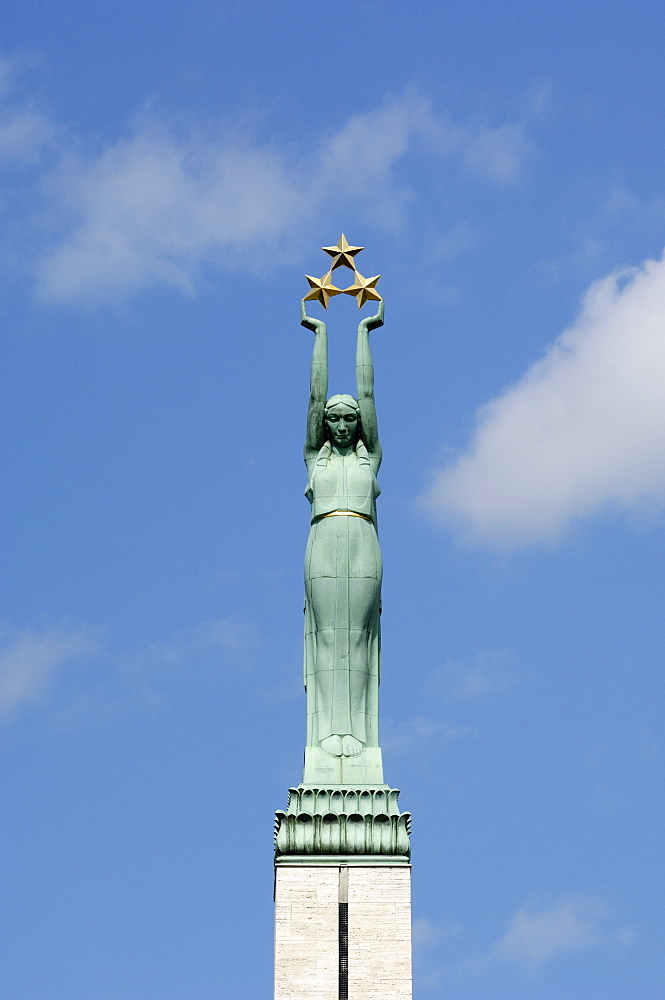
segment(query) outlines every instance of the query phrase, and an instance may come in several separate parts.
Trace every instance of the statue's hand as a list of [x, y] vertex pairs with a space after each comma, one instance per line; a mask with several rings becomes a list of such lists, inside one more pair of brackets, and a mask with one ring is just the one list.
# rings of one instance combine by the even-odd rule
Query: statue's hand
[[384, 302], [381, 298], [376, 315], [364, 318], [359, 325], [359, 332], [363, 331], [367, 333], [379, 327], [383, 326], [384, 322]]
[[306, 307], [304, 298], [301, 302], [301, 325], [314, 332], [315, 333], [326, 333], [326, 324], [321, 320], [308, 316]]

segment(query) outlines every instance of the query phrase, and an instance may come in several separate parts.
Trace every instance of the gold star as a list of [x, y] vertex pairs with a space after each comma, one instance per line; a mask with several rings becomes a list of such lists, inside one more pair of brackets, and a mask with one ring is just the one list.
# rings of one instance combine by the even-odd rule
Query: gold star
[[369, 278], [363, 277], [358, 271], [354, 269], [354, 275], [355, 279], [354, 284], [343, 290], [344, 293], [355, 296], [357, 300], [359, 309], [369, 300], [381, 301], [381, 297], [376, 288], [380, 275]]
[[306, 275], [305, 276], [310, 286], [310, 291], [304, 296], [304, 300], [319, 300], [327, 310], [329, 298], [342, 292], [342, 290], [333, 285], [331, 279], [332, 269], [319, 279]]
[[343, 265], [355, 271], [355, 264], [353, 259], [357, 253], [364, 249], [363, 247], [357, 247], [349, 245], [344, 234], [342, 234], [337, 246], [325, 247], [321, 249], [333, 257], [332, 270]]

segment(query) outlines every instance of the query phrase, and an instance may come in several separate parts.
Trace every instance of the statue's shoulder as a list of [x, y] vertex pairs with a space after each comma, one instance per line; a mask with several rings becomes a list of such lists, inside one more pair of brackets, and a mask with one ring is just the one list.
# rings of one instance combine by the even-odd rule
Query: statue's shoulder
[[331, 450], [330, 443], [326, 440], [320, 448], [314, 448], [306, 444], [304, 448], [304, 460], [308, 468], [312, 465], [316, 465], [319, 460], [326, 462], [330, 456]]

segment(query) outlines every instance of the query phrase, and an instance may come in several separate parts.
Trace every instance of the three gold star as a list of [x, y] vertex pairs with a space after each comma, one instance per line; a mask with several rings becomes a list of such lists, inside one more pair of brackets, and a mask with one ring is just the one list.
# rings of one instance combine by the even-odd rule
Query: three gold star
[[340, 289], [333, 284], [331, 278], [332, 272], [332, 268], [323, 277], [318, 279], [305, 274], [305, 276], [310, 286], [310, 291], [304, 296], [304, 300], [319, 300], [327, 310], [329, 298], [342, 293], [342, 289]]
[[[332, 257], [331, 269], [321, 278], [315, 278], [305, 274], [311, 290], [304, 296], [304, 301], [311, 300], [319, 301], [327, 309], [330, 297], [340, 294], [347, 294], [352, 295], [356, 298], [359, 310], [368, 301], [381, 301], [382, 299], [376, 288], [380, 275], [369, 278], [365, 278], [356, 268], [354, 258], [364, 248], [350, 245], [343, 233], [335, 246], [321, 248]], [[339, 288], [332, 283], [332, 271], [341, 266], [348, 267], [354, 271], [354, 283], [345, 289]]]
[[345, 266], [355, 271], [355, 263], [353, 259], [357, 253], [365, 248], [359, 247], [349, 245], [344, 234], [342, 234], [337, 246], [325, 247], [320, 248], [333, 258], [331, 270], [333, 270], [340, 266]]

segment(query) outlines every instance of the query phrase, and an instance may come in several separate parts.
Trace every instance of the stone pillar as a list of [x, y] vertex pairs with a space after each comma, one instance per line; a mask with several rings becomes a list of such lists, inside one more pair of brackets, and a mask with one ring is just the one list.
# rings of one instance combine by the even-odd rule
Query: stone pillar
[[410, 865], [314, 864], [281, 864], [276, 865], [275, 1000], [411, 1000], [411, 936]]
[[335, 867], [277, 865], [275, 876], [275, 1000], [338, 1000], [338, 923], [339, 869]]
[[348, 1000], [412, 1000], [411, 940], [411, 866], [348, 867]]

